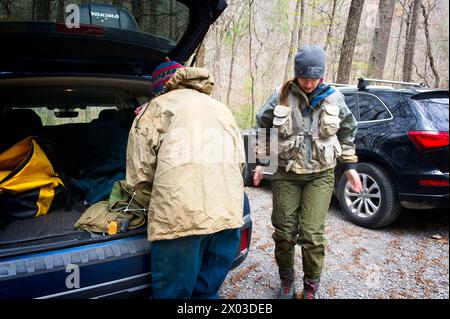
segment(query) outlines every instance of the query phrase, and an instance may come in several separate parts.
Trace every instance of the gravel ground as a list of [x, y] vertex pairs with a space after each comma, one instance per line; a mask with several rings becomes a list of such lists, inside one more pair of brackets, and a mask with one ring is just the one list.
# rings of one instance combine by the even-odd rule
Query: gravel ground
[[[387, 298], [404, 299], [449, 299], [449, 211], [424, 211], [406, 210], [394, 224], [378, 230], [365, 229], [350, 223], [341, 210], [337, 200], [333, 198], [326, 224], [326, 237], [328, 241], [324, 270], [321, 281], [320, 298], [327, 299], [383, 299]], [[246, 188], [250, 201], [253, 226], [251, 247], [247, 259], [238, 267], [230, 272], [220, 291], [222, 298], [242, 299], [255, 298], [271, 299], [276, 298], [279, 282], [274, 255], [274, 244], [271, 236], [273, 229], [270, 220], [272, 205], [272, 195], [270, 189], [270, 182], [266, 182], [261, 188]], [[297, 246], [295, 255], [297, 290], [299, 290], [302, 275], [301, 249]]]

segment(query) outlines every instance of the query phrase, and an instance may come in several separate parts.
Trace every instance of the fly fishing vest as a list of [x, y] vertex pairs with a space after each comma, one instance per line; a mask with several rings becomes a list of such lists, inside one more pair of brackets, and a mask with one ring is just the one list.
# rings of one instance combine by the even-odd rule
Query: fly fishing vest
[[292, 171], [298, 174], [310, 173], [322, 171], [336, 166], [336, 159], [341, 155], [342, 151], [341, 146], [336, 135], [340, 127], [339, 108], [338, 104], [339, 92], [335, 91], [330, 95], [324, 98], [316, 108], [302, 114], [300, 107], [300, 98], [290, 91], [288, 95], [288, 106], [281, 105], [279, 100], [281, 87], [277, 88], [278, 98], [278, 104], [274, 110], [273, 128], [278, 129], [278, 154], [279, 166], [285, 167], [286, 171]]

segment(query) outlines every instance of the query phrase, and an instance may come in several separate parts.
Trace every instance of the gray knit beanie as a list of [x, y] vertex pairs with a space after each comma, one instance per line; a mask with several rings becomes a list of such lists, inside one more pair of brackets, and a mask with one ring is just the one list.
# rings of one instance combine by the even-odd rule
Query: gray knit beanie
[[301, 48], [298, 52], [295, 57], [294, 69], [296, 78], [313, 78], [318, 79], [324, 77], [325, 71], [326, 56], [324, 50], [320, 46], [314, 45], [306, 45]]

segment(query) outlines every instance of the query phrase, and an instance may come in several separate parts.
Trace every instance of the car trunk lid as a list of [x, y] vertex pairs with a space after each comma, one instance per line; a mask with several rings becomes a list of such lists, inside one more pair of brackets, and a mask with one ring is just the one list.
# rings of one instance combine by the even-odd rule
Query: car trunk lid
[[[33, 8], [32, 3], [12, 6], [8, 9], [3, 6], [0, 11], [0, 40], [3, 45], [0, 54], [0, 73], [53, 73], [66, 72], [141, 75], [150, 74], [155, 65], [163, 61], [165, 57], [183, 62], [189, 58], [205, 36], [211, 23], [215, 21], [227, 6], [226, 0], [196, 0], [132, 1], [104, 1], [106, 4], [79, 4], [76, 10], [72, 7], [63, 5], [45, 6], [48, 1], [40, 0]], [[79, 21], [79, 29], [75, 26]]]

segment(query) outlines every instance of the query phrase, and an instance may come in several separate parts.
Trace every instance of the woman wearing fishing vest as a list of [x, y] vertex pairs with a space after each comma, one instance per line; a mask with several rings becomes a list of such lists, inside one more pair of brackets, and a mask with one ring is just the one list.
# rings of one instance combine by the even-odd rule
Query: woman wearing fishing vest
[[[303, 46], [295, 57], [295, 78], [278, 87], [256, 115], [258, 128], [274, 128], [278, 130], [278, 168], [273, 177], [272, 184], [273, 200], [272, 223], [274, 227], [275, 257], [278, 266], [281, 283], [279, 298], [295, 298], [294, 267], [295, 244], [300, 244], [302, 251], [302, 260], [304, 276], [302, 298], [311, 299], [316, 298], [323, 266], [326, 241], [324, 237], [325, 222], [334, 186], [334, 170], [337, 159], [343, 164], [346, 175], [354, 192], [359, 193], [362, 188], [360, 179], [355, 169], [357, 161], [354, 140], [357, 130], [357, 123], [351, 112], [345, 103], [343, 95], [335, 87], [322, 83], [325, 69], [325, 52], [319, 46]], [[255, 168], [254, 185], [257, 186], [262, 178], [262, 165]], [[258, 143], [257, 156], [265, 152], [264, 143]]]

